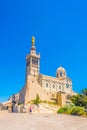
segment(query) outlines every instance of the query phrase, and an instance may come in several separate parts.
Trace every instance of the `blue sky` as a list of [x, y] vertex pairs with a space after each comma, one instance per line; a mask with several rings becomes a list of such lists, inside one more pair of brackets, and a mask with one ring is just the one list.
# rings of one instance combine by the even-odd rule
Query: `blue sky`
[[56, 69], [61, 65], [66, 69], [67, 73], [68, 76], [72, 79], [73, 83], [73, 90], [79, 93], [82, 89], [87, 88], [87, 6], [86, 8], [87, 3], [86, 1], [72, 0], [52, 0], [54, 1], [46, 0], [42, 0], [44, 1], [38, 0], [14, 0], [16, 1], [8, 0], [4, 0], [0, 2], [0, 102], [5, 101], [10, 96], [15, 93], [20, 91], [20, 89], [24, 86], [25, 82], [26, 60], [26, 55], [29, 53], [31, 45], [31, 38], [34, 34], [36, 40], [36, 44], [37, 52], [40, 52], [41, 56], [40, 67], [40, 72], [47, 75], [54, 76], [56, 75]]

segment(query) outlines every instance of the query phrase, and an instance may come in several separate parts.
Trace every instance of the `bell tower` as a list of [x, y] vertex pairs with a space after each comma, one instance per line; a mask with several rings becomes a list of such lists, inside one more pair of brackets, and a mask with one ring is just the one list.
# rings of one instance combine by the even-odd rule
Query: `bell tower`
[[36, 54], [35, 40], [34, 35], [32, 38], [32, 46], [30, 50], [30, 54], [28, 56], [27, 54], [26, 61], [26, 75], [28, 76], [29, 75], [38, 76], [39, 72], [39, 68], [40, 68], [39, 64], [40, 58], [40, 54]]

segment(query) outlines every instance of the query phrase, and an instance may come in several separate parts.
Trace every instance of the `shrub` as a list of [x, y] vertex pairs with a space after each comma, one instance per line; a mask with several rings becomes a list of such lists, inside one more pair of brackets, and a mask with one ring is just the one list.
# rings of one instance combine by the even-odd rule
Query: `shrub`
[[86, 115], [86, 113], [84, 107], [80, 107], [69, 105], [67, 105], [63, 107], [58, 110], [57, 113], [69, 114], [74, 115], [80, 115], [78, 116], [82, 115]]
[[39, 95], [37, 93], [36, 98], [37, 99], [33, 100], [33, 104], [39, 105], [39, 104], [41, 101]]
[[66, 113], [67, 109], [68, 108], [63, 107], [61, 108], [56, 112], [59, 113]]
[[72, 107], [71, 109], [69, 105], [67, 105], [63, 107], [58, 110], [57, 113], [70, 114], [72, 109]]
[[74, 107], [71, 112], [72, 115], [85, 115], [85, 109], [82, 107]]
[[70, 114], [71, 114], [72, 110], [75, 106], [73, 103], [69, 103], [71, 104], [68, 104], [58, 110], [57, 109], [57, 113]]

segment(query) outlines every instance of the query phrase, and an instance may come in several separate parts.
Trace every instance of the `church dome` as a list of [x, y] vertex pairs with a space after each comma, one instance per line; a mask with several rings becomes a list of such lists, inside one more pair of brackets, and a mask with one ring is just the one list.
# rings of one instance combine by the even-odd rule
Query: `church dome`
[[57, 70], [56, 75], [57, 73], [57, 78], [65, 78], [66, 76], [66, 72], [65, 68], [61, 67], [60, 66]]
[[63, 67], [59, 67], [57, 70], [58, 71], [56, 72], [61, 71], [65, 72], [66, 71]]

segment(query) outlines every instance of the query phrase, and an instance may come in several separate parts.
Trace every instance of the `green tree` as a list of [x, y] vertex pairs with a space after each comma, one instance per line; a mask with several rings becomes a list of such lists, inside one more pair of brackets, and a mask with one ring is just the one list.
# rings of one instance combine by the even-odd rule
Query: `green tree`
[[36, 98], [37, 99], [33, 100], [34, 105], [35, 104], [38, 105], [41, 101], [39, 95], [37, 93]]
[[82, 92], [83, 96], [87, 96], [87, 89], [83, 89]]
[[76, 94], [78, 95], [75, 95], [71, 97], [71, 101], [77, 106], [83, 106], [84, 103], [83, 102], [84, 99], [81, 94]]
[[71, 101], [77, 106], [79, 106], [86, 107], [87, 105], [87, 89], [82, 90], [82, 93], [80, 94], [75, 95], [71, 97]]

